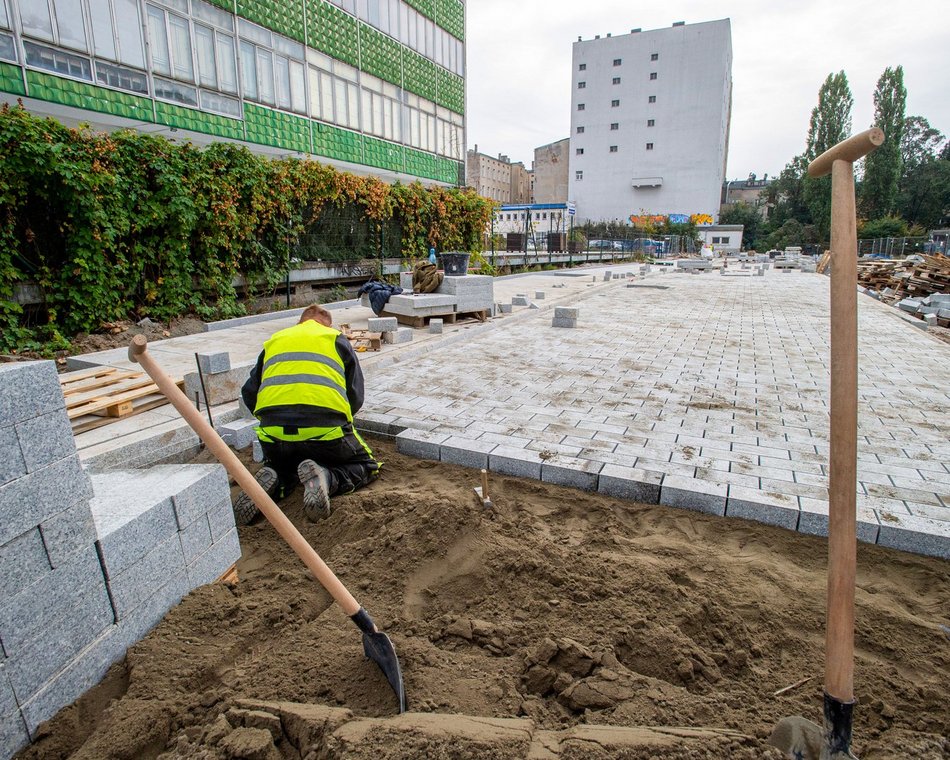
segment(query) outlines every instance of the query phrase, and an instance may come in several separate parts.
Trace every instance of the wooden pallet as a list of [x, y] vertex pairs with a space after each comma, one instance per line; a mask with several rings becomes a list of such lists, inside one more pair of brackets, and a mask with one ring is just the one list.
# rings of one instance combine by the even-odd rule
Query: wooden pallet
[[235, 563], [223, 574], [214, 582], [219, 583], [224, 583], [231, 586], [236, 585], [239, 581], [238, 571]]
[[66, 403], [67, 414], [74, 434], [93, 429], [122, 418], [164, 405], [168, 402], [149, 377], [141, 372], [104, 367], [61, 374], [59, 380]]
[[423, 316], [414, 316], [395, 314], [383, 311], [380, 316], [387, 317], [395, 317], [400, 324], [416, 328], [422, 328], [426, 326], [431, 319], [439, 319], [443, 320], [444, 324], [453, 324], [461, 320], [474, 319], [480, 322], [485, 322], [489, 316], [489, 310], [478, 310], [480, 311], [460, 312], [453, 312]]
[[382, 340], [382, 333], [360, 329], [352, 330], [348, 324], [345, 323], [340, 325], [340, 330], [356, 351], [377, 351], [381, 350]]

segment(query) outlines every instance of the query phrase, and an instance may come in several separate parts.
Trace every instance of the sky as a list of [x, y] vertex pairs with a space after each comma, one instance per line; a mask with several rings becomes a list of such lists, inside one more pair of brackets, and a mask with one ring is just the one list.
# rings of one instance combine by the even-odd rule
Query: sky
[[572, 43], [580, 36], [586, 41], [597, 35], [622, 35], [637, 27], [647, 30], [669, 27], [674, 22], [696, 23], [725, 18], [731, 19], [733, 58], [733, 102], [727, 179], [744, 179], [750, 174], [776, 176], [805, 146], [809, 120], [820, 86], [829, 73], [845, 70], [855, 101], [852, 115], [853, 133], [873, 125], [873, 91], [884, 68], [903, 65], [908, 115], [924, 116], [945, 135], [950, 133], [950, 40], [946, 28], [947, 0], [905, 0], [895, 3], [878, 0], [669, 0], [653, 3], [624, 0], [467, 0], [467, 81], [468, 147], [490, 155], [504, 154], [530, 168], [534, 148], [569, 136]]

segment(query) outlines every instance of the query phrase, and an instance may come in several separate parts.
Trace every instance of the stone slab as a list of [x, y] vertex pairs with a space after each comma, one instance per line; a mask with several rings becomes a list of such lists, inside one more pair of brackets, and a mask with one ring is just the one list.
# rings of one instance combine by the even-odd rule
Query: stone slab
[[65, 403], [54, 362], [46, 360], [39, 361], [0, 363], [0, 428], [46, 414], [65, 407]]
[[23, 476], [27, 473], [27, 466], [22, 453], [14, 424], [0, 429], [0, 486]]
[[394, 317], [381, 317], [377, 318], [368, 318], [368, 330], [371, 332], [381, 332], [394, 331], [398, 329], [398, 320]]
[[205, 376], [225, 372], [231, 369], [230, 356], [229, 352], [218, 352], [214, 353], [196, 353], [197, 365]]
[[39, 527], [51, 566], [57, 568], [76, 553], [95, 542], [97, 537], [93, 516], [88, 502], [81, 501], [43, 521]]
[[223, 575], [241, 556], [241, 549], [237, 530], [233, 529], [213, 544], [191, 564], [187, 568], [189, 584], [194, 588], [211, 583]]
[[544, 300], [545, 298], [545, 291], [535, 291], [535, 295], [534, 296], [535, 300]]
[[257, 419], [242, 419], [227, 423], [218, 427], [218, 432], [221, 437], [228, 445], [237, 450], [242, 450], [252, 445], [254, 441], [258, 440], [256, 431], [260, 423]]
[[446, 433], [433, 433], [426, 431], [409, 428], [396, 435], [397, 450], [401, 453], [413, 457], [438, 461], [441, 459], [440, 450], [440, 444], [451, 437]]
[[950, 521], [930, 519], [913, 515], [902, 515], [884, 511], [879, 511], [880, 529], [877, 541], [878, 545], [950, 560]]
[[677, 476], [666, 476], [663, 481], [660, 496], [660, 504], [674, 507], [690, 509], [720, 516], [725, 516], [728, 488], [727, 484]]
[[241, 388], [247, 380], [256, 363], [246, 363], [216, 374], [204, 376], [204, 389], [202, 389], [201, 380], [197, 372], [191, 372], [184, 374], [184, 392], [189, 401], [194, 402], [197, 397], [203, 408], [208, 402], [205, 396], [205, 391], [212, 407], [237, 400], [240, 396]]
[[178, 532], [184, 559], [186, 566], [193, 564], [198, 558], [202, 554], [210, 548], [213, 542], [208, 514], [200, 517]]
[[541, 481], [590, 491], [596, 491], [598, 486], [598, 476], [604, 464], [591, 460], [560, 455], [542, 462], [541, 473]]
[[[801, 511], [797, 530], [802, 533], [811, 535], [822, 536], [828, 536], [828, 525], [829, 505], [827, 500], [816, 499], [799, 496], [799, 502]], [[856, 539], [866, 543], [877, 544], [880, 527], [880, 521], [876, 512], [872, 509], [863, 508], [858, 506], [856, 516]]]
[[559, 328], [577, 328], [577, 320], [575, 319], [554, 317], [552, 320], [552, 327]]
[[607, 464], [602, 469], [599, 474], [597, 490], [606, 495], [647, 504], [658, 504], [663, 477], [663, 473], [629, 467]]
[[747, 519], [792, 530], [797, 529], [800, 512], [797, 496], [756, 489], [730, 484], [726, 506], [726, 516]]
[[[174, 493], [172, 500], [179, 529], [183, 528], [206, 513], [213, 506], [230, 497], [230, 486], [226, 470], [219, 464], [189, 464], [170, 466], [166, 477], [172, 479]], [[181, 480], [185, 480], [185, 487], [181, 487]], [[165, 468], [152, 468], [161, 469], [164, 477]]]
[[139, 641], [161, 621], [167, 612], [180, 602], [192, 589], [186, 572], [178, 572], [172, 576], [152, 594], [144, 600], [117, 623], [120, 637], [125, 647], [130, 647]]
[[507, 304], [503, 303], [497, 305], [497, 308], [500, 313], [504, 314], [513, 313], [513, 305], [509, 303]]
[[501, 474], [541, 480], [541, 473], [542, 461], [539, 456], [540, 452], [502, 445], [497, 445], [488, 455], [488, 469]]
[[[38, 578], [52, 570], [39, 528], [33, 528], [0, 547], [0, 602], [17, 594]], [[0, 714], [4, 713], [0, 703]]]
[[213, 542], [220, 540], [222, 537], [235, 528], [235, 522], [233, 510], [230, 497], [226, 497], [220, 502], [212, 507], [207, 514], [207, 518]]
[[428, 330], [430, 334], [442, 334], [444, 324], [442, 319], [432, 318], [429, 323], [429, 327]]
[[23, 719], [18, 709], [15, 711], [0, 715], [0, 758], [10, 758], [29, 743], [30, 737]]
[[387, 331], [382, 334], [384, 342], [388, 344], [399, 344], [411, 342], [413, 338], [413, 328], [409, 327], [400, 327], [393, 331]]
[[108, 583], [117, 621], [121, 621], [135, 610], [142, 600], [148, 598], [162, 587], [170, 577], [185, 571], [185, 566], [181, 542], [177, 533], [156, 543], [153, 549], [136, 562], [120, 573], [110, 576]]
[[568, 307], [556, 306], [554, 310], [554, 317], [557, 319], [571, 319], [575, 320], [579, 318], [579, 307]]
[[497, 444], [489, 441], [474, 440], [460, 437], [449, 437], [440, 444], [440, 457], [443, 462], [479, 469], [488, 469], [488, 457], [491, 451], [496, 448]]
[[454, 296], [439, 294], [417, 294], [415, 295], [395, 295], [388, 300], [385, 307], [387, 313], [405, 316], [428, 316], [434, 313], [453, 313], [457, 300]]
[[511, 304], [514, 306], [527, 306], [529, 302], [525, 295], [514, 295], [511, 300]]
[[0, 720], [9, 715], [15, 712], [19, 713], [19, 707], [17, 703], [7, 674], [7, 670], [4, 664], [0, 661]]

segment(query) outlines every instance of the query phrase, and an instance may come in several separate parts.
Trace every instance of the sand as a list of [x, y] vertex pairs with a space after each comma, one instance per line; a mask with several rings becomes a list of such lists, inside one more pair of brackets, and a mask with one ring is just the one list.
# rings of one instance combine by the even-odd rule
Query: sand
[[[332, 517], [315, 525], [304, 521], [299, 489], [281, 506], [394, 642], [404, 671], [410, 711], [529, 719], [552, 731], [579, 725], [718, 727], [749, 738], [710, 746], [699, 754], [650, 754], [656, 757], [776, 757], [763, 742], [779, 718], [797, 713], [818, 721], [822, 705], [825, 541], [761, 525], [656, 506], [640, 505], [526, 480], [491, 476], [494, 514], [480, 510], [472, 493], [477, 474], [472, 470], [402, 457], [389, 442], [371, 441], [386, 464], [380, 481], [358, 493], [334, 500]], [[349, 708], [357, 717], [393, 715], [396, 700], [377, 668], [362, 657], [359, 634], [265, 521], [242, 528], [238, 585], [217, 584], [194, 591], [91, 692], [50, 721], [23, 758], [307, 758], [339, 756], [300, 748], [277, 726], [269, 741], [266, 729], [235, 718], [239, 700], [278, 700]], [[854, 751], [864, 760], [899, 757], [944, 758], [950, 750], [950, 635], [950, 565], [942, 561], [859, 544], [858, 557]], [[379, 757], [462, 757], [430, 736], [383, 741]], [[808, 677], [812, 679], [776, 698], [773, 692]]]

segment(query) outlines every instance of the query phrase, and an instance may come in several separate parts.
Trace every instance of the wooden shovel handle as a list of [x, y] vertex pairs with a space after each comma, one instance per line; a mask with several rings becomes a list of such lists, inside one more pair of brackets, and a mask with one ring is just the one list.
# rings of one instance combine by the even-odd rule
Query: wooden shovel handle
[[808, 176], [817, 177], [825, 176], [831, 172], [833, 163], [837, 160], [841, 160], [853, 163], [879, 147], [884, 142], [885, 136], [880, 128], [874, 127], [839, 143], [830, 148], [811, 162], [808, 167]]
[[340, 606], [348, 617], [360, 611], [359, 604], [287, 517], [255, 479], [230, 448], [190, 402], [173, 381], [158, 365], [147, 351], [147, 340], [142, 334], [133, 338], [129, 348], [129, 357], [131, 361], [139, 363], [156, 385], [238, 484], [251, 498], [278, 533], [310, 570], [319, 582]]

